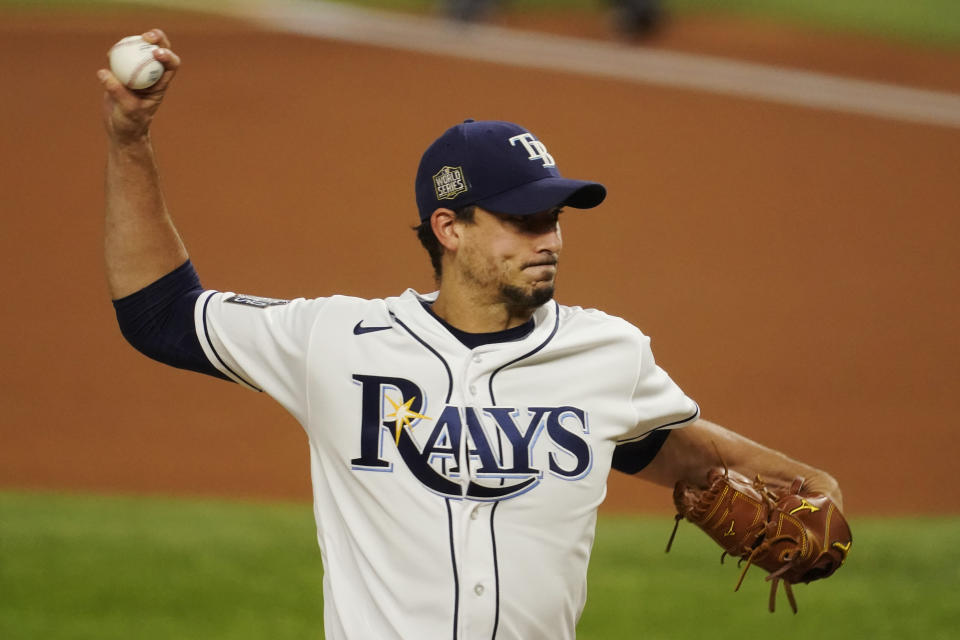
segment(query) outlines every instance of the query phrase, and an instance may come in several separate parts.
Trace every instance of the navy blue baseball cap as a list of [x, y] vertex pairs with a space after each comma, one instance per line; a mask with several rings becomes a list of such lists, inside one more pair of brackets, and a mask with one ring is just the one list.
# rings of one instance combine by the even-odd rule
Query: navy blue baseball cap
[[422, 156], [416, 178], [416, 197], [421, 221], [427, 221], [438, 207], [456, 210], [472, 204], [493, 212], [515, 215], [529, 215], [561, 206], [585, 209], [599, 205], [605, 198], [606, 188], [600, 183], [562, 178], [545, 145], [523, 127], [509, 122], [467, 120], [447, 130], [429, 146]]

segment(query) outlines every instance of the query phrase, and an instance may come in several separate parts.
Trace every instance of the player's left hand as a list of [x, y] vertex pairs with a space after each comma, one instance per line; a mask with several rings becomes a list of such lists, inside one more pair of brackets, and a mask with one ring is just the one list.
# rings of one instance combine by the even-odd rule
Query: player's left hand
[[806, 583], [830, 576], [844, 563], [852, 543], [852, 535], [848, 524], [836, 503], [830, 497], [807, 487], [803, 479], [796, 478], [788, 488], [769, 485], [757, 477], [753, 481], [732, 470], [718, 468], [709, 470], [706, 489], [679, 482], [675, 487], [674, 498], [678, 513], [676, 520], [686, 518], [702, 529], [724, 549], [724, 554], [738, 557], [745, 565], [736, 586], [738, 590], [749, 566], [757, 565], [771, 573], [766, 579], [772, 582], [769, 605], [770, 611], [774, 610], [778, 584], [782, 582], [792, 609], [796, 614], [797, 608], [791, 585], [797, 583]]
[[148, 134], [151, 123], [181, 62], [179, 56], [171, 50], [169, 38], [161, 29], [152, 29], [142, 34], [144, 40], [160, 47], [153, 52], [154, 58], [164, 66], [165, 70], [162, 76], [153, 86], [140, 90], [131, 90], [124, 86], [108, 68], [98, 69], [97, 76], [104, 88], [103, 113], [104, 124], [108, 134], [115, 142], [122, 143], [135, 141], [144, 137]]

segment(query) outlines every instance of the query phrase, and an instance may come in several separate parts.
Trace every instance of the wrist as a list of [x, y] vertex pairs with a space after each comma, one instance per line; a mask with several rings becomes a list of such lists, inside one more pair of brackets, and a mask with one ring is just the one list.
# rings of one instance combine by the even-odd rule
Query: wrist
[[841, 509], [843, 505], [842, 494], [839, 484], [833, 476], [825, 472], [820, 472], [807, 479], [806, 485], [809, 490], [825, 495], [829, 498]]
[[152, 141], [149, 131], [135, 133], [129, 133], [109, 132], [108, 139], [109, 152], [122, 155], [138, 155], [142, 153], [152, 153]]

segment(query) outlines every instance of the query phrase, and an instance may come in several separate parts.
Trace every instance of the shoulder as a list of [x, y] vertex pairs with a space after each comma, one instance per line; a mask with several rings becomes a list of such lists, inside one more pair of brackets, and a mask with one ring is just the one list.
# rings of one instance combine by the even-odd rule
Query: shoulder
[[203, 293], [203, 303], [222, 305], [230, 309], [256, 311], [279, 312], [288, 312], [297, 311], [301, 312], [327, 310], [368, 308], [385, 305], [384, 300], [362, 298], [340, 295], [310, 298], [303, 297], [291, 298], [278, 298], [226, 291], [208, 290]]
[[556, 347], [572, 353], [589, 352], [593, 358], [609, 358], [619, 366], [630, 367], [640, 366], [647, 358], [650, 340], [639, 328], [622, 318], [594, 309], [572, 306], [558, 305], [558, 328], [554, 342]]
[[558, 304], [558, 317], [561, 331], [594, 332], [600, 335], [627, 340], [641, 341], [647, 338], [640, 329], [623, 318], [607, 313], [597, 309], [563, 305]]
[[311, 298], [302, 297], [289, 299], [262, 296], [249, 294], [208, 290], [197, 301], [197, 318], [205, 324], [211, 321], [225, 326], [270, 327], [300, 333], [311, 330], [319, 326], [347, 322], [352, 318], [354, 322], [365, 317], [387, 317], [386, 301], [381, 299], [369, 299], [340, 295]]

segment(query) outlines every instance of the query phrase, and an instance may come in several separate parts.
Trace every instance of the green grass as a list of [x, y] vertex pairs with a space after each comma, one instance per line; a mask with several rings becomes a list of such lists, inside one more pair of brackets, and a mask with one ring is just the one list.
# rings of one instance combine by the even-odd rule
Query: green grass
[[[960, 3], [956, 0], [663, 0], [663, 5], [668, 11], [679, 15], [692, 13], [758, 17], [779, 22], [805, 25], [815, 28], [859, 33], [872, 36], [927, 45], [960, 46]], [[609, 8], [610, 3], [602, 0], [499, 0], [499, 6], [520, 11], [561, 10], [601, 11]], [[403, 10], [430, 11], [438, 5], [437, 0], [335, 0], [350, 4]]]
[[19, 639], [242, 638], [317, 638], [322, 624], [321, 586], [322, 570], [309, 505], [259, 505], [219, 502], [17, 494], [0, 494], [0, 639]]
[[[910, 43], [946, 48], [960, 48], [960, 3], [956, 0], [662, 0], [668, 11], [675, 14], [713, 14], [733, 16], [744, 16], [841, 32], [849, 32]], [[553, 10], [570, 10], [596, 12], [608, 9], [610, 5], [603, 0], [499, 0], [498, 4], [507, 9], [524, 11]], [[123, 3], [104, 0], [0, 0], [0, 7], [61, 7], [100, 10], [105, 6]], [[349, 4], [406, 11], [425, 12], [435, 11], [440, 0], [333, 0]], [[207, 4], [216, 4], [220, 0], [206, 0]]]
[[690, 523], [681, 523], [672, 551], [665, 556], [662, 549], [672, 522], [626, 517], [601, 519], [591, 568], [588, 604], [579, 628], [581, 638], [629, 638], [642, 628], [645, 638], [697, 638], [726, 639], [776, 636], [788, 639], [841, 640], [867, 638], [872, 640], [941, 639], [954, 638], [960, 626], [960, 607], [955, 594], [960, 578], [960, 518], [863, 519], [850, 522], [855, 541], [847, 564], [829, 579], [794, 587], [799, 613], [794, 617], [781, 590], [775, 614], [766, 611], [769, 588], [762, 570], [751, 567], [739, 592], [732, 591], [740, 572], [733, 561], [719, 564], [720, 549]]
[[931, 45], [960, 46], [960, 3], [955, 0], [667, 0], [667, 5], [678, 12], [708, 12], [759, 17], [790, 23], [802, 24], [824, 29], [854, 32], [891, 39]]
[[[0, 492], [0, 637], [6, 639], [197, 639], [322, 638], [321, 556], [316, 546], [311, 507], [306, 504], [271, 504]], [[766, 637], [774, 628], [786, 639], [951, 639], [960, 625], [960, 609], [954, 594], [960, 578], [960, 518], [865, 519], [852, 522], [855, 540], [848, 565], [828, 580], [795, 587], [801, 613], [793, 617], [783, 597], [775, 614], [766, 612], [767, 587], [760, 569], [752, 569], [739, 593], [732, 590], [738, 573], [734, 563], [719, 564], [719, 549], [691, 525], [682, 523], [673, 550], [666, 556], [662, 549], [673, 523], [670, 517], [602, 516], [589, 577], [588, 604], [579, 628], [579, 640], [641, 637], [655, 639]]]

